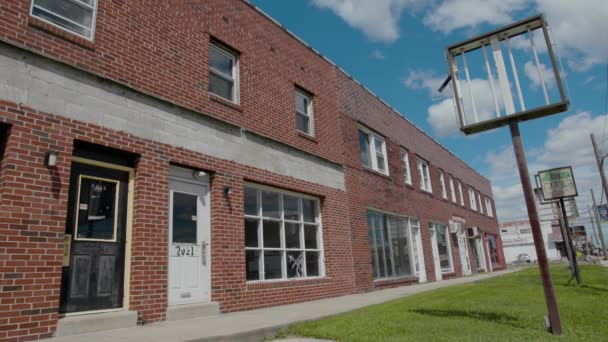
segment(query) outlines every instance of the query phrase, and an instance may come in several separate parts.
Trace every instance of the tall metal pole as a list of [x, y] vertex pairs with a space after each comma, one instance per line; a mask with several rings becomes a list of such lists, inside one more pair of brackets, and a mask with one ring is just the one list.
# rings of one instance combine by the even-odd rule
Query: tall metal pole
[[574, 239], [570, 227], [567, 215], [567, 213], [563, 197], [559, 201], [560, 204], [564, 225], [567, 234], [572, 255], [572, 260], [573, 272], [576, 278], [578, 286], [582, 284], [582, 279], [578, 265], [576, 253], [576, 249], [574, 245]]
[[[594, 215], [592, 213], [591, 208], [588, 204], [588, 209], [589, 217], [592, 227], [593, 232], [593, 236], [595, 240], [596, 244], [600, 244], [599, 239], [597, 233], [596, 227], [596, 223]], [[594, 245], [592, 242], [592, 246]], [[593, 242], [593, 239], [592, 240]]]
[[598, 208], [596, 204], [594, 193], [593, 189], [590, 189], [591, 194], [592, 198], [594, 213], [595, 213], [596, 221], [598, 225], [599, 235], [602, 249], [602, 253], [604, 257], [608, 256], [604, 239], [601, 224], [601, 220], [599, 219], [599, 215], [597, 209]]
[[[608, 199], [608, 186], [605, 175], [600, 154], [595, 137], [593, 133], [590, 134], [594, 151], [595, 156], [599, 171], [601, 180], [605, 195]], [[599, 227], [600, 236], [602, 244], [603, 251], [604, 253], [604, 257], [608, 257], [608, 254], [606, 254], [606, 249], [601, 225], [601, 221], [598, 220], [599, 224], [598, 229]], [[594, 204], [595, 211], [598, 207]], [[602, 201], [602, 199], [599, 200]]]
[[562, 330], [561, 321], [558, 306], [550, 272], [539, 219], [535, 203], [533, 190], [531, 184], [525, 155], [517, 122], [511, 122], [510, 129], [514, 150], [517, 162], [524, 195], [536, 251], [547, 306], [551, 332], [555, 335], [562, 335]]

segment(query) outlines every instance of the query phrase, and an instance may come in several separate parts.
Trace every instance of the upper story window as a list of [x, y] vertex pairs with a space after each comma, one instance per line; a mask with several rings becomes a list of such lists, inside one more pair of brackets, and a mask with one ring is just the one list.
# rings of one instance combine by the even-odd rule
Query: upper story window
[[477, 192], [477, 202], [479, 205], [479, 211], [482, 215], [483, 213], [483, 207], [482, 203], [481, 196], [480, 192]]
[[312, 96], [307, 94], [302, 91], [296, 89], [295, 93], [296, 121], [296, 128], [300, 131], [311, 136], [315, 135], [314, 134]]
[[458, 195], [460, 198], [460, 205], [464, 207], [464, 196], [462, 194], [462, 182], [460, 181], [458, 181]]
[[244, 189], [246, 276], [247, 281], [307, 278], [324, 276], [323, 259], [323, 246], [320, 208], [318, 199], [304, 195], [277, 190], [249, 184]]
[[463, 193], [462, 184], [460, 180], [458, 180], [458, 188], [460, 203], [460, 205], [464, 207], [465, 205]]
[[238, 56], [234, 53], [211, 42], [210, 49], [210, 62], [209, 91], [213, 94], [235, 103], [239, 102], [238, 93], [239, 86], [238, 81]]
[[452, 202], [456, 203], [457, 202], [455, 189], [453, 177], [450, 174], [449, 179], [449, 183], [451, 198]]
[[386, 149], [386, 144], [384, 138], [374, 133], [367, 129], [360, 127], [359, 130], [359, 138], [361, 153], [361, 157], [363, 165], [381, 173], [388, 175], [388, 165]]
[[417, 165], [420, 177], [420, 185], [421, 189], [425, 191], [432, 192], [432, 187], [431, 183], [429, 165], [426, 161], [419, 158], [417, 160]]
[[487, 197], [485, 198], [486, 212], [489, 217], [493, 217], [493, 211], [491, 202], [490, 198]]
[[407, 150], [406, 150], [402, 148], [401, 151], [401, 158], [403, 173], [404, 181], [405, 183], [410, 185], [412, 184], [411, 177], [409, 158]]
[[440, 171], [440, 177], [439, 177], [441, 188], [441, 192], [442, 198], [447, 199], [447, 192], [446, 188], [444, 175], [442, 171]]
[[58, 27], [92, 41], [94, 36], [97, 7], [97, 0], [32, 0], [30, 12], [32, 16]]
[[472, 210], [477, 211], [477, 207], [475, 195], [475, 190], [471, 187], [469, 187], [469, 191], [470, 207]]

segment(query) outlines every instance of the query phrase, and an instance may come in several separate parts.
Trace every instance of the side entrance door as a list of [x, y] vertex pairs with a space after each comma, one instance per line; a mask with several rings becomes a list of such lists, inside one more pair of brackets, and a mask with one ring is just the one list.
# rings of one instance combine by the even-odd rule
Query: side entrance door
[[199, 176], [195, 171], [172, 166], [170, 178], [169, 237], [169, 274], [168, 305], [174, 305], [210, 302], [210, 224], [208, 176]]
[[109, 168], [73, 162], [71, 170], [66, 228], [64, 266], [62, 270], [62, 282], [60, 298], [60, 313], [67, 313], [118, 308], [123, 307], [124, 275], [128, 186], [129, 173]]
[[436, 281], [438, 281], [442, 280], [442, 271], [439, 256], [439, 254], [437, 242], [437, 234], [435, 226], [431, 226], [430, 231], [432, 248], [434, 263], [435, 275]]
[[471, 266], [468, 248], [466, 233], [461, 223], [454, 222], [455, 228], [457, 233], [458, 247], [462, 266], [463, 272], [465, 276], [472, 274]]

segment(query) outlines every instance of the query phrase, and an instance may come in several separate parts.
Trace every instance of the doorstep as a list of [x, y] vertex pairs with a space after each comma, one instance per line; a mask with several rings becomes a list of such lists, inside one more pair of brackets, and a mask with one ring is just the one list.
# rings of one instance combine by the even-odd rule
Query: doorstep
[[129, 328], [137, 328], [137, 312], [121, 310], [122, 311], [102, 312], [96, 312], [86, 313], [68, 316], [59, 319], [55, 336], [59, 337], [64, 336], [78, 335], [92, 333], [102, 331]]
[[219, 304], [218, 302], [209, 302], [207, 303], [203, 303], [189, 304], [169, 306], [167, 309], [167, 321], [176, 321], [195, 318], [200, 317], [220, 315]]

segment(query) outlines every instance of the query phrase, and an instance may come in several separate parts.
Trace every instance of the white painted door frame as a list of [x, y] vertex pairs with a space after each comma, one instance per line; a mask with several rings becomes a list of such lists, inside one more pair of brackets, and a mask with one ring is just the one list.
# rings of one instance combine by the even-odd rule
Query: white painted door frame
[[[172, 168], [169, 184], [170, 188], [169, 201], [169, 235], [168, 242], [169, 246], [168, 279], [168, 305], [203, 303], [210, 301], [211, 271], [210, 217], [209, 189], [208, 176], [197, 177], [194, 171], [175, 167]], [[196, 242], [173, 242], [173, 224], [175, 197], [177, 195], [194, 198], [196, 202], [196, 214], [184, 219], [196, 222]], [[185, 177], [184, 174], [191, 177]]]
[[472, 273], [469, 252], [468, 247], [468, 243], [465, 229], [463, 224], [459, 222], [451, 222], [455, 227], [457, 238], [459, 252], [463, 273], [466, 276], [471, 275]]
[[432, 248], [434, 264], [435, 274], [436, 281], [439, 281], [443, 279], [442, 277], [442, 273], [437, 244], [437, 239], [436, 232], [437, 234], [435, 227], [431, 225], [430, 230]]

